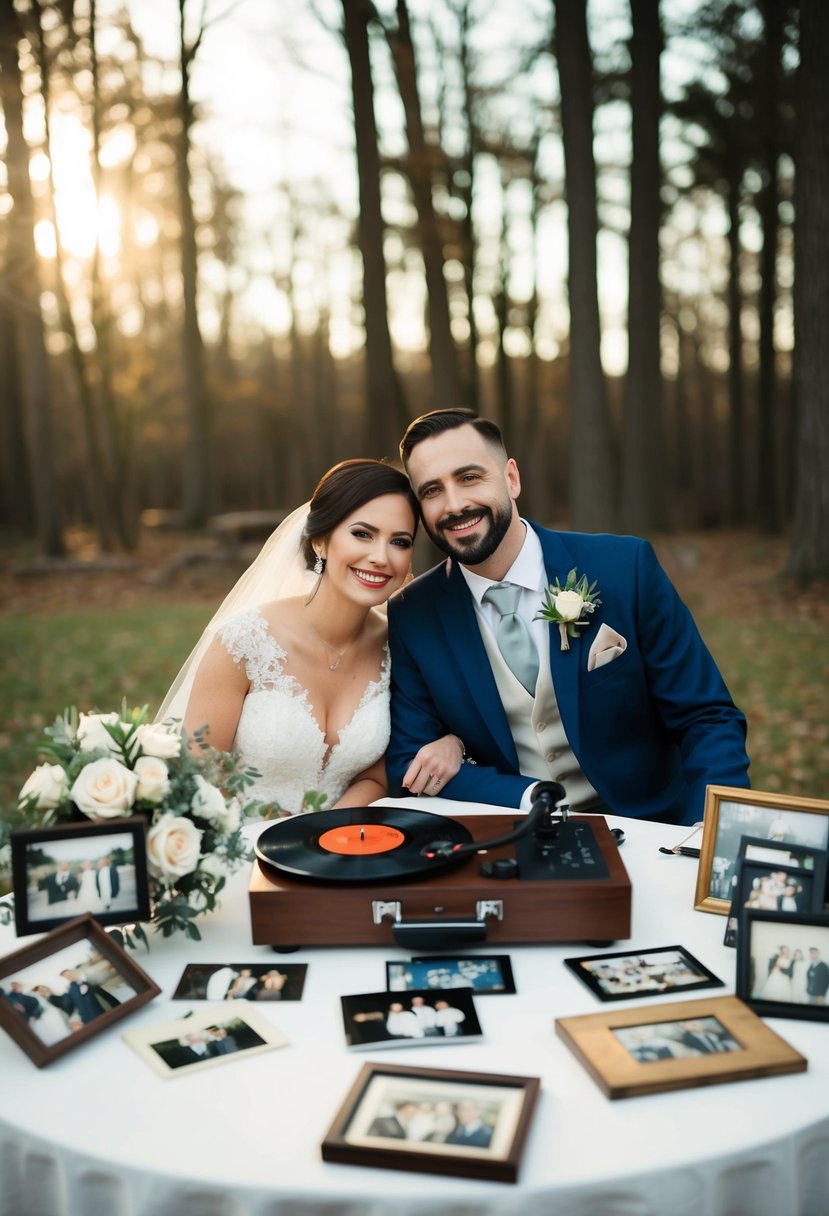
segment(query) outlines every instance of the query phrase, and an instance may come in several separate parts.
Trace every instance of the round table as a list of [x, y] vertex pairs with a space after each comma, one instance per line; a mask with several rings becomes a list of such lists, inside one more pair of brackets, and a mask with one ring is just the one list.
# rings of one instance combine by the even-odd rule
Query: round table
[[[607, 1010], [561, 960], [598, 951], [583, 944], [493, 947], [489, 952], [511, 956], [517, 993], [475, 998], [484, 1038], [464, 1043], [355, 1052], [345, 1048], [339, 996], [385, 989], [385, 962], [410, 957], [401, 947], [305, 949], [284, 959], [309, 966], [302, 1001], [256, 1007], [290, 1038], [288, 1047], [164, 1081], [122, 1041], [121, 1031], [168, 1021], [200, 1005], [170, 999], [187, 962], [279, 962], [271, 948], [251, 945], [246, 871], [231, 879], [218, 912], [201, 920], [202, 942], [151, 936], [151, 949], [135, 958], [162, 988], [161, 997], [40, 1071], [8, 1036], [0, 1034], [0, 1215], [5, 1216], [448, 1216], [555, 1213], [564, 1216], [735, 1216], [823, 1216], [829, 1208], [829, 1025], [789, 1019], [768, 1024], [810, 1061], [805, 1073], [609, 1101], [554, 1031], [555, 1018]], [[540, 1077], [542, 1088], [516, 1185], [322, 1162], [320, 1144], [362, 1064], [369, 1061]], [[734, 993], [735, 952], [722, 945], [725, 918], [692, 909], [697, 865], [693, 858], [660, 854], [659, 845], [676, 845], [688, 829], [610, 817], [608, 823], [626, 830], [622, 854], [633, 885], [632, 937], [609, 948], [639, 950], [681, 944], [726, 983], [717, 993]], [[432, 799], [427, 808], [442, 814], [504, 813], [499, 809]], [[0, 954], [21, 946], [9, 927], [0, 929]], [[694, 996], [680, 994], [634, 1001], [648, 1007]], [[412, 807], [410, 799], [383, 803]]]

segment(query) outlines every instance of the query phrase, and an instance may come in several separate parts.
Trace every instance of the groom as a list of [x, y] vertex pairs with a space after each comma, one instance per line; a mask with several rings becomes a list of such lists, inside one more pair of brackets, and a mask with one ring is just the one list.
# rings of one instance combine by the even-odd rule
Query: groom
[[[392, 728], [387, 760], [390, 788], [424, 787], [408, 769], [420, 745], [449, 731], [464, 740], [467, 761], [441, 792], [449, 798], [529, 809], [537, 780], [563, 783], [571, 808], [687, 824], [702, 819], [706, 785], [748, 786], [745, 724], [691, 618], [646, 541], [629, 537], [553, 532], [525, 522], [517, 512], [521, 476], [514, 460], [507, 457], [498, 427], [466, 408], [433, 411], [411, 423], [401, 443], [401, 455], [419, 502], [425, 530], [450, 559], [414, 581], [388, 604], [392, 664]], [[562, 587], [571, 569], [592, 584], [601, 602], [565, 650], [559, 627], [536, 619], [546, 587], [557, 578]]]

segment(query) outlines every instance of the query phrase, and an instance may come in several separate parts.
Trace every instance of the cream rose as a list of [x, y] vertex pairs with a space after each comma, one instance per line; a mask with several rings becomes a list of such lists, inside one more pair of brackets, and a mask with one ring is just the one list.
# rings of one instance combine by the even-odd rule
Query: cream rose
[[136, 796], [137, 776], [114, 758], [94, 760], [82, 769], [71, 788], [70, 797], [84, 814], [94, 819], [102, 819], [124, 817], [130, 814]]
[[557, 594], [554, 598], [554, 605], [562, 620], [566, 622], [577, 621], [581, 615], [585, 605], [584, 599], [578, 592], [571, 590], [566, 590]]
[[140, 756], [134, 766], [134, 771], [138, 779], [136, 794], [137, 799], [157, 804], [161, 802], [167, 793], [170, 785], [168, 768], [164, 760], [152, 755]]
[[19, 803], [34, 797], [36, 798], [35, 808], [42, 810], [55, 809], [66, 796], [68, 785], [67, 775], [61, 766], [45, 763], [36, 767], [23, 786], [18, 797]]
[[223, 859], [216, 854], [210, 854], [203, 857], [199, 862], [199, 870], [210, 876], [216, 884], [220, 879], [228, 877], [229, 872], [229, 868]]
[[144, 756], [155, 757], [165, 760], [175, 759], [179, 757], [181, 750], [180, 730], [171, 724], [153, 723], [145, 723], [138, 727], [135, 733], [136, 742], [140, 747]]
[[116, 712], [106, 714], [93, 715], [81, 714], [77, 732], [77, 740], [81, 751], [105, 750], [121, 756], [121, 749], [106, 729], [106, 725], [115, 726], [121, 726], [125, 731], [129, 729], [130, 724], [122, 722]]
[[211, 784], [202, 775], [195, 775], [194, 780], [196, 791], [191, 802], [191, 810], [193, 814], [209, 822], [221, 830], [220, 826], [226, 816], [226, 806], [224, 796], [220, 790]]
[[196, 868], [199, 858], [202, 833], [189, 819], [167, 812], [149, 830], [147, 840], [148, 868], [153, 875], [169, 881], [190, 873]]

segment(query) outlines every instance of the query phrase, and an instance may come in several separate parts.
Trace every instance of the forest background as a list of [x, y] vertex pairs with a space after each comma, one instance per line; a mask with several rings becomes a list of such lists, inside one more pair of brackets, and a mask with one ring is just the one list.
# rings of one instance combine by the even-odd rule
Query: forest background
[[[468, 403], [499, 422], [523, 473], [522, 511], [548, 525], [651, 536], [748, 717], [754, 786], [825, 797], [829, 747], [825, 692], [829, 663], [829, 7], [820, 0], [112, 0], [0, 0], [0, 545], [0, 800], [9, 807], [35, 761], [38, 733], [67, 703], [106, 712], [126, 698], [155, 708], [206, 619], [266, 531], [340, 458], [357, 454], [394, 457], [406, 421], [434, 405]], [[435, 556], [420, 544], [419, 569]]]

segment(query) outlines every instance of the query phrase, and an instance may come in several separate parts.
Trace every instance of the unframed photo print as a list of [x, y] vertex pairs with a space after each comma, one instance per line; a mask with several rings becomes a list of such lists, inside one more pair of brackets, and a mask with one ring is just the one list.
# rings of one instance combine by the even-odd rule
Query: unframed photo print
[[516, 993], [510, 958], [506, 955], [469, 957], [448, 956], [419, 956], [403, 962], [386, 962], [387, 984], [389, 991], [408, 991], [413, 989], [434, 990], [453, 990], [459, 988], [472, 989], [476, 995], [505, 994]]
[[199, 963], [186, 965], [173, 996], [174, 1000], [243, 1001], [261, 1003], [283, 1001], [297, 1001], [301, 999], [307, 972], [307, 964], [281, 964], [277, 967], [270, 963]]
[[158, 1075], [164, 1078], [177, 1077], [288, 1045], [289, 1039], [255, 1008], [235, 1002], [230, 1008], [218, 1011], [214, 1008], [197, 1012], [191, 1016], [123, 1033], [123, 1038]]
[[481, 1037], [482, 1032], [475, 1008], [471, 989], [457, 989], [448, 994], [427, 990], [357, 994], [340, 997], [347, 1045], [353, 1048], [453, 1044], [461, 1044]]

